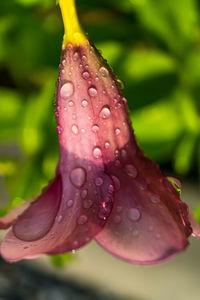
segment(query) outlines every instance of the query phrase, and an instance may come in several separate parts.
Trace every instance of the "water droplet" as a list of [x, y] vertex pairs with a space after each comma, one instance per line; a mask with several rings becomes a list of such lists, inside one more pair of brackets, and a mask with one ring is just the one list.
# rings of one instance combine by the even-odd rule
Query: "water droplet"
[[57, 134], [60, 135], [62, 132], [63, 131], [61, 126], [59, 124], [56, 129]]
[[106, 77], [110, 74], [109, 73], [108, 71], [105, 67], [101, 67], [99, 70], [99, 71], [101, 75], [101, 76]]
[[156, 194], [149, 192], [148, 194], [152, 203], [156, 204], [160, 202], [160, 196]]
[[68, 208], [72, 207], [74, 203], [74, 201], [72, 200], [68, 200], [66, 204]]
[[83, 206], [85, 209], [89, 209], [93, 204], [93, 201], [89, 199], [88, 199], [83, 202]]
[[88, 94], [92, 97], [98, 96], [97, 95], [97, 89], [94, 87], [92, 87], [88, 89]]
[[121, 149], [121, 157], [125, 159], [127, 156], [127, 151], [125, 149]]
[[88, 101], [85, 99], [83, 99], [81, 103], [82, 107], [84, 107], [84, 108], [88, 106]]
[[61, 215], [59, 215], [57, 220], [59, 224], [60, 222], [61, 224], [61, 222], [63, 218], [63, 216]]
[[138, 221], [141, 215], [139, 210], [135, 208], [131, 208], [128, 213], [128, 218], [132, 221]]
[[123, 96], [122, 101], [123, 101], [126, 106], [127, 104], [128, 103], [126, 98], [124, 97]]
[[88, 219], [86, 215], [82, 215], [78, 218], [77, 223], [80, 225], [82, 225], [86, 223]]
[[117, 224], [121, 222], [121, 217], [118, 215], [117, 214], [114, 218], [114, 222]]
[[104, 143], [106, 144], [104, 145], [106, 150], [107, 149], [110, 147], [110, 143], [108, 141]]
[[76, 114], [72, 114], [72, 119], [75, 120], [76, 118]]
[[95, 147], [93, 150], [93, 154], [96, 159], [98, 159], [102, 157], [102, 152], [100, 147]]
[[89, 72], [86, 71], [82, 73], [82, 75], [83, 79], [87, 80], [91, 77], [90, 76]]
[[86, 55], [83, 55], [82, 58], [82, 60], [87, 60], [87, 59]]
[[78, 60], [78, 55], [79, 57], [78, 52], [75, 52], [73, 56], [73, 60], [76, 61]]
[[108, 119], [109, 118], [111, 114], [110, 109], [108, 106], [104, 106], [101, 110], [99, 116], [103, 119]]
[[117, 137], [120, 133], [121, 132], [119, 128], [116, 128], [115, 130], [115, 134]]
[[154, 228], [152, 225], [150, 226], [149, 227], [149, 231], [152, 232], [153, 232]]
[[134, 237], [138, 237], [139, 233], [140, 232], [136, 229], [132, 231], [132, 236]]
[[92, 126], [92, 131], [96, 133], [97, 132], [99, 131], [99, 126], [96, 124]]
[[66, 59], [62, 60], [62, 65], [65, 66], [66, 66], [66, 60], [64, 60]]
[[74, 102], [73, 101], [69, 101], [68, 104], [70, 107], [74, 106]]
[[121, 163], [120, 164], [120, 160], [117, 159], [115, 162], [115, 166], [119, 167]]
[[84, 189], [81, 193], [81, 198], [84, 199], [86, 198], [88, 193], [86, 189]]
[[127, 175], [129, 175], [131, 177], [135, 178], [136, 177], [138, 172], [137, 173], [137, 169], [131, 164], [129, 164], [125, 166], [126, 171]]
[[101, 186], [103, 183], [103, 179], [101, 177], [97, 177], [95, 180], [95, 185], [97, 186]]
[[112, 205], [111, 198], [107, 197], [104, 202], [102, 202], [100, 207], [98, 215], [100, 219], [106, 220], [110, 214], [112, 207]]
[[73, 126], [72, 124], [72, 132], [76, 135], [78, 135], [79, 131], [79, 130], [78, 126], [74, 124]]
[[55, 117], [58, 118], [59, 116], [59, 112], [57, 110], [55, 113]]
[[113, 181], [115, 190], [118, 191], [120, 190], [120, 180], [118, 179], [119, 178], [113, 175], [111, 177]]
[[83, 133], [85, 133], [85, 129], [83, 127], [81, 130], [81, 133], [85, 134]]
[[118, 214], [119, 213], [122, 211], [122, 207], [121, 206], [117, 206], [116, 210]]
[[79, 188], [84, 185], [84, 184], [86, 180], [86, 174], [85, 169], [84, 169], [80, 167], [76, 168], [71, 171], [70, 177], [71, 181], [74, 186]]
[[108, 188], [108, 191], [111, 195], [114, 191], [114, 187], [111, 183]]
[[66, 99], [72, 96], [74, 92], [74, 86], [72, 82], [70, 81], [65, 82], [67, 83], [63, 83], [65, 84], [61, 87], [60, 94], [63, 99]]

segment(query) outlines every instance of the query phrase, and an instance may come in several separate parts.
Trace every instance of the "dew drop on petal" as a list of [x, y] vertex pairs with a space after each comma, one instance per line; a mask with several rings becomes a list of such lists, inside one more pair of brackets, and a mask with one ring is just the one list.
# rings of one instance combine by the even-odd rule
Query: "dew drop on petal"
[[93, 156], [97, 159], [101, 158], [102, 156], [102, 152], [100, 147], [95, 147], [93, 150]]
[[118, 215], [117, 214], [114, 218], [114, 222], [117, 224], [121, 222], [121, 217]]
[[57, 220], [59, 224], [60, 222], [61, 224], [63, 217], [62, 215], [59, 215]]
[[88, 101], [85, 99], [83, 99], [81, 103], [82, 107], [84, 107], [84, 108], [88, 106]]
[[80, 167], [78, 168], [76, 168], [71, 171], [70, 177], [71, 181], [74, 186], [79, 188], [84, 185], [84, 184], [86, 180], [86, 173], [85, 169], [84, 169]]
[[78, 55], [79, 57], [78, 52], [75, 52], [73, 56], [73, 60], [76, 61], [78, 60]]
[[77, 223], [80, 225], [82, 225], [86, 223], [88, 219], [86, 215], [82, 215], [78, 218]]
[[68, 208], [72, 207], [74, 203], [74, 201], [72, 200], [68, 200], [66, 204]]
[[89, 199], [86, 199], [85, 201], [84, 199], [83, 206], [85, 209], [89, 209], [93, 204], [93, 201]]
[[150, 192], [149, 195], [150, 199], [152, 203], [156, 204], [160, 202], [160, 196]]
[[72, 124], [72, 131], [74, 135], [78, 135], [79, 131], [79, 130], [78, 126], [74, 124], [73, 126]]
[[121, 132], [119, 128], [116, 128], [115, 130], [115, 134], [117, 137], [120, 133]]
[[74, 102], [73, 101], [69, 101], [68, 104], [70, 107], [74, 106]]
[[119, 213], [122, 212], [122, 207], [121, 206], [117, 206], [116, 210], [118, 214]]
[[111, 183], [108, 188], [108, 191], [111, 195], [114, 191], [114, 187]]
[[97, 89], [94, 87], [92, 87], [88, 89], [88, 92], [89, 96], [93, 97], [97, 96]]
[[107, 69], [105, 67], [101, 67], [99, 70], [99, 74], [100, 72], [101, 76], [106, 77], [108, 77], [109, 73]]
[[61, 87], [60, 92], [60, 96], [64, 99], [66, 99], [72, 96], [74, 92], [74, 86], [72, 82], [70, 81], [68, 81]]
[[104, 119], [108, 119], [109, 118], [111, 114], [110, 109], [108, 106], [104, 106], [101, 110], [99, 115], [100, 117], [100, 118]]
[[107, 199], [105, 199], [104, 203], [103, 201], [99, 210], [99, 211], [98, 215], [100, 219], [106, 220], [109, 216], [111, 211], [112, 206], [109, 198]]
[[103, 183], [103, 179], [101, 177], [97, 177], [95, 180], [95, 185], [97, 186], [101, 186]]
[[61, 126], [59, 124], [56, 129], [57, 134], [60, 135], [62, 132], [63, 131]]
[[136, 168], [131, 164], [127, 164], [125, 167], [127, 175], [129, 175], [131, 177], [135, 178], [136, 177], [138, 173]]
[[106, 150], [107, 149], [110, 147], [110, 143], [108, 141], [104, 143], [106, 144], [104, 145]]
[[83, 79], [87, 80], [91, 77], [90, 76], [89, 72], [86, 71], [82, 73], [82, 75]]
[[138, 209], [134, 208], [130, 208], [128, 212], [128, 218], [132, 221], [138, 221], [141, 215], [140, 211]]
[[121, 186], [119, 178], [113, 175], [111, 177], [114, 184], [114, 187], [116, 191], [119, 191], [120, 190], [120, 186]]
[[96, 133], [97, 132], [99, 131], [99, 126], [96, 124], [92, 126], [92, 131]]
[[125, 149], [121, 149], [121, 157], [125, 159], [127, 156], [127, 151]]
[[81, 198], [84, 199], [87, 197], [88, 192], [85, 188], [84, 190], [82, 190], [81, 194]]

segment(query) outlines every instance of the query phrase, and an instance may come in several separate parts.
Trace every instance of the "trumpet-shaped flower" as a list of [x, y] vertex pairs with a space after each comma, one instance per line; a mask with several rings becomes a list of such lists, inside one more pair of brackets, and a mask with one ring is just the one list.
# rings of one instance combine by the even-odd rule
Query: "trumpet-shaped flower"
[[4, 229], [13, 225], [1, 244], [1, 253], [4, 258], [11, 262], [26, 258], [30, 258], [43, 254], [59, 254], [77, 249], [94, 239], [103, 247], [111, 253], [127, 261], [144, 264], [155, 263], [167, 259], [185, 249], [188, 244], [188, 237], [192, 234], [192, 230], [187, 207], [180, 199], [179, 194], [174, 186], [161, 172], [157, 165], [145, 157], [143, 151], [138, 147], [129, 118], [127, 102], [112, 71], [95, 48], [89, 42], [79, 26], [77, 19], [73, 1], [60, 0], [60, 4], [66, 29], [62, 50], [59, 76], [57, 86], [56, 119], [60, 150], [60, 157], [56, 172], [55, 178], [37, 199], [22, 206], [0, 219], [0, 228]]

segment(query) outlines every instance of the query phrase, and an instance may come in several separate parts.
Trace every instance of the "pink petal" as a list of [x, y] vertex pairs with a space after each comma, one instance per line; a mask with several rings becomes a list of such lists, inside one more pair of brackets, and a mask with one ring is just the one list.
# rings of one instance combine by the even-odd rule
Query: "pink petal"
[[34, 200], [31, 200], [27, 201], [21, 205], [14, 208], [10, 211], [9, 210], [8, 214], [0, 218], [0, 229], [8, 229], [20, 216], [31, 204], [33, 201]]
[[[125, 159], [121, 160], [121, 165], [117, 168], [112, 165], [109, 168], [110, 172], [117, 177], [120, 183], [120, 187], [115, 194], [113, 210], [103, 230], [95, 238], [100, 245], [113, 254], [127, 261], [142, 264], [148, 264], [162, 261], [182, 251], [188, 244], [187, 238], [191, 233], [190, 224], [188, 220], [188, 214], [186, 205], [182, 203], [177, 192], [169, 181], [163, 177], [157, 166], [149, 160], [145, 159], [140, 151], [136, 150], [134, 154], [129, 151], [130, 156]], [[128, 144], [126, 149], [134, 149], [132, 145]]]

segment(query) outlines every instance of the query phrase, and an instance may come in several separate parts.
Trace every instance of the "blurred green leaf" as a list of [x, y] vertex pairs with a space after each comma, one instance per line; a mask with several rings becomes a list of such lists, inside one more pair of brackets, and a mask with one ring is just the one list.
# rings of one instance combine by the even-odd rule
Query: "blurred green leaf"
[[59, 268], [63, 267], [68, 263], [74, 260], [75, 257], [74, 254], [70, 253], [66, 253], [64, 254], [58, 255], [54, 255], [50, 256], [50, 258], [54, 265]]

